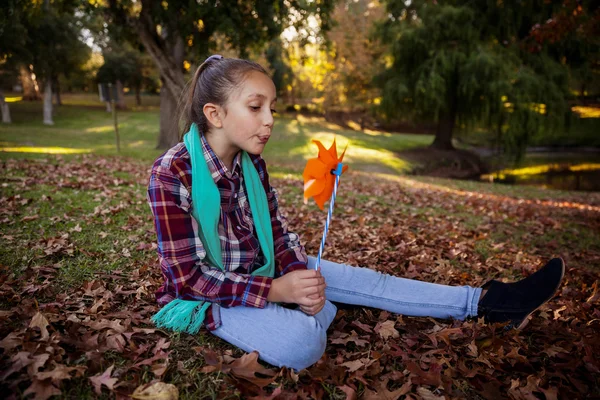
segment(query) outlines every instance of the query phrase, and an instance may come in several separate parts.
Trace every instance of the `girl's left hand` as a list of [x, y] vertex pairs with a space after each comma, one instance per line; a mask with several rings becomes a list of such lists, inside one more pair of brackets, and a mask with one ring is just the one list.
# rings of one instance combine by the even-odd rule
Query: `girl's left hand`
[[322, 301], [315, 305], [308, 307], [303, 306], [301, 305], [299, 306], [301, 311], [308, 315], [313, 316], [320, 312], [323, 308], [325, 304], [325, 296], [320, 294], [316, 294], [318, 295], [312, 295], [307, 297], [314, 299], [318, 299], [321, 295], [322, 297]]

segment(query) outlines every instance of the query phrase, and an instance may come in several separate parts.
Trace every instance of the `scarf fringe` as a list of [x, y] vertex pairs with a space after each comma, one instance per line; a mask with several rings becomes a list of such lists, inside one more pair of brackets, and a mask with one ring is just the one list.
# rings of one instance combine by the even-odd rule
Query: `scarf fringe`
[[201, 301], [174, 299], [166, 305], [156, 314], [151, 318], [157, 327], [169, 329], [178, 332], [186, 332], [190, 334], [196, 334], [200, 331], [205, 315], [207, 309], [212, 303]]

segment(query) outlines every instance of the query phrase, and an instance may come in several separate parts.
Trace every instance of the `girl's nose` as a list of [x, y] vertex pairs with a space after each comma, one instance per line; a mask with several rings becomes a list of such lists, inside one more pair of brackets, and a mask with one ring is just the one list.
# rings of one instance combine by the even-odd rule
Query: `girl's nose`
[[272, 127], [274, 122], [274, 118], [272, 113], [269, 109], [266, 113], [264, 124], [267, 126]]

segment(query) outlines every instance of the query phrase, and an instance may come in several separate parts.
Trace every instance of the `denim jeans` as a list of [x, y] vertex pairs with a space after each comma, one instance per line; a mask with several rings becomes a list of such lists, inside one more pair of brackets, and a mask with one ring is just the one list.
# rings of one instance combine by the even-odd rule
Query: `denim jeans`
[[[327, 301], [323, 309], [315, 316], [306, 315], [300, 309], [289, 309], [270, 302], [264, 309], [245, 307], [220, 308], [222, 325], [211, 333], [247, 352], [258, 351], [261, 359], [275, 366], [284, 366], [298, 370], [308, 367], [320, 359], [326, 347], [326, 331], [333, 320], [337, 310], [331, 301], [341, 303], [373, 307], [408, 316], [428, 316], [438, 318], [453, 318], [461, 320], [476, 315], [481, 289], [467, 286], [449, 286], [396, 277], [384, 274], [365, 268], [354, 267], [322, 260], [321, 271], [327, 285], [326, 292]], [[309, 257], [308, 268], [314, 268], [317, 259]]]

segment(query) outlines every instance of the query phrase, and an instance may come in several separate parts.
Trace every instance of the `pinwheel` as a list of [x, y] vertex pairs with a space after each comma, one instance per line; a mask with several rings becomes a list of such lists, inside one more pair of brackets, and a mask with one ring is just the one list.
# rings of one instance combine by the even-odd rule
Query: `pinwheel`
[[304, 200], [305, 205], [312, 196], [321, 210], [323, 210], [325, 202], [330, 199], [328, 213], [315, 267], [315, 269], [319, 269], [322, 254], [331, 219], [340, 178], [341, 174], [347, 170], [348, 166], [343, 166], [342, 161], [346, 150], [344, 150], [339, 158], [337, 155], [336, 142], [334, 138], [332, 146], [327, 150], [319, 140], [312, 140], [318, 146], [319, 152], [317, 158], [309, 159], [303, 172], [304, 184]]

